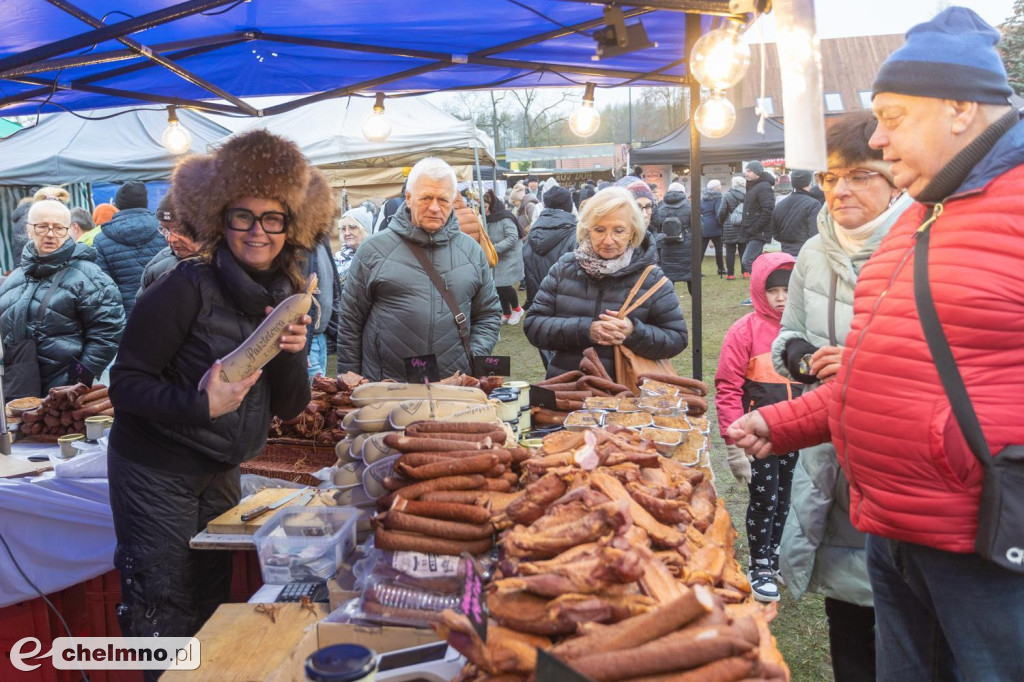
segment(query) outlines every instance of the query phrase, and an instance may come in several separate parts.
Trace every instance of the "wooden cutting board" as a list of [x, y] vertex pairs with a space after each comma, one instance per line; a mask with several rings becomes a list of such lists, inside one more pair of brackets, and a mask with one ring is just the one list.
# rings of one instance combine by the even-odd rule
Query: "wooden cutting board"
[[[301, 495], [274, 510], [271, 510], [248, 522], [242, 522], [240, 517], [247, 512], [267, 504], [273, 503], [295, 492], [296, 488], [266, 488], [244, 500], [239, 504], [213, 520], [207, 525], [207, 532], [211, 534], [237, 534], [252, 535], [265, 523], [269, 521], [277, 510], [296, 505], [303, 495]], [[334, 506], [333, 496], [327, 492], [313, 495], [305, 506]]]
[[275, 610], [273, 623], [269, 616], [258, 612], [256, 604], [223, 604], [195, 635], [200, 643], [201, 666], [195, 671], [168, 671], [159, 678], [163, 682], [222, 682], [263, 680], [291, 655], [308, 629], [328, 613], [324, 604], [314, 604], [315, 613], [294, 602], [262, 605]]
[[50, 462], [32, 462], [0, 454], [0, 478], [11, 478], [34, 475], [54, 468]]

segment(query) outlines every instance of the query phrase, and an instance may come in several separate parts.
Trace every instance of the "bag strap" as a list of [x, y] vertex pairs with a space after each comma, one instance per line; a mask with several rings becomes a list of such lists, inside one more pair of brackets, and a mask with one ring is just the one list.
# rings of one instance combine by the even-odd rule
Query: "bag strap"
[[622, 319], [627, 315], [635, 310], [642, 305], [664, 284], [669, 281], [667, 276], [663, 276], [649, 289], [639, 298], [628, 307], [621, 309], [618, 318]]
[[454, 298], [423, 248], [417, 244], [404, 240], [406, 244], [418, 261], [434, 286], [450, 310], [453, 316], [458, 329], [460, 339], [464, 348], [471, 369], [472, 367], [472, 354], [469, 341], [470, 331], [466, 316], [460, 309]]
[[830, 346], [837, 346], [835, 315], [837, 292], [838, 272], [832, 271], [830, 283], [828, 310], [828, 331]]
[[59, 288], [60, 284], [68, 272], [72, 267], [69, 265], [61, 269], [51, 281], [51, 285], [41, 302], [36, 314], [35, 323], [38, 326], [42, 321], [46, 311], [53, 296]]
[[972, 451], [983, 467], [992, 467], [991, 454], [946, 337], [936, 311], [928, 277], [928, 247], [930, 239], [930, 225], [941, 212], [941, 204], [929, 212], [928, 218], [916, 234], [914, 270], [913, 274], [915, 302], [926, 340], [954, 414], [965, 438]]
[[629, 306], [641, 287], [643, 283], [654, 269], [655, 265], [649, 265], [644, 270], [628, 294], [621, 307], [618, 315], [618, 319], [623, 319], [625, 315], [632, 310]]

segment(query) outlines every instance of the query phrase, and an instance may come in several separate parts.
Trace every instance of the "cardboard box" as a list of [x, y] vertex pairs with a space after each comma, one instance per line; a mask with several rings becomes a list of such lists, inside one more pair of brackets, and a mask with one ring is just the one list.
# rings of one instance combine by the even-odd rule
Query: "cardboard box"
[[265, 678], [269, 682], [305, 682], [304, 664], [306, 659], [318, 649], [335, 644], [347, 643], [364, 645], [379, 654], [439, 641], [437, 635], [431, 630], [389, 626], [366, 626], [347, 624], [321, 622], [301, 640], [291, 656], [283, 662]]
[[334, 578], [330, 579], [327, 583], [329, 592], [330, 610], [332, 612], [338, 609], [341, 605], [350, 600], [360, 596], [360, 592], [354, 588], [355, 577], [351, 572], [351, 567], [343, 565]]

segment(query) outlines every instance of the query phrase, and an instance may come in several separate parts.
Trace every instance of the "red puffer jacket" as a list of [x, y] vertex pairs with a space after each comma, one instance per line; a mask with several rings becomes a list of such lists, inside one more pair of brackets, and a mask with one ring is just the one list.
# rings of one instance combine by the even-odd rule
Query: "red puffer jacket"
[[[941, 384], [919, 322], [913, 294], [914, 233], [924, 220], [925, 206], [917, 204], [908, 209], [861, 272], [855, 294], [854, 317], [840, 371], [832, 383], [795, 401], [762, 408], [776, 451], [785, 452], [831, 439], [851, 487], [851, 520], [858, 530], [953, 552], [973, 552], [983, 471], [963, 438]], [[936, 309], [992, 453], [997, 454], [1008, 444], [1024, 444], [1024, 289], [1021, 285], [1021, 256], [1024, 252], [1024, 166], [1017, 166], [976, 190], [964, 192], [946, 202], [938, 219], [931, 225], [930, 278]]]

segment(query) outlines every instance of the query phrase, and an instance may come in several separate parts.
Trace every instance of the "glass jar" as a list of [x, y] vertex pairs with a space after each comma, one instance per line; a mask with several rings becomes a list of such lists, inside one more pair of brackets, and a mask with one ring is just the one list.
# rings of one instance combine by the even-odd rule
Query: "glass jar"
[[305, 665], [305, 678], [307, 682], [373, 682], [377, 668], [376, 653], [367, 647], [353, 644], [338, 644], [319, 649], [307, 658]]

